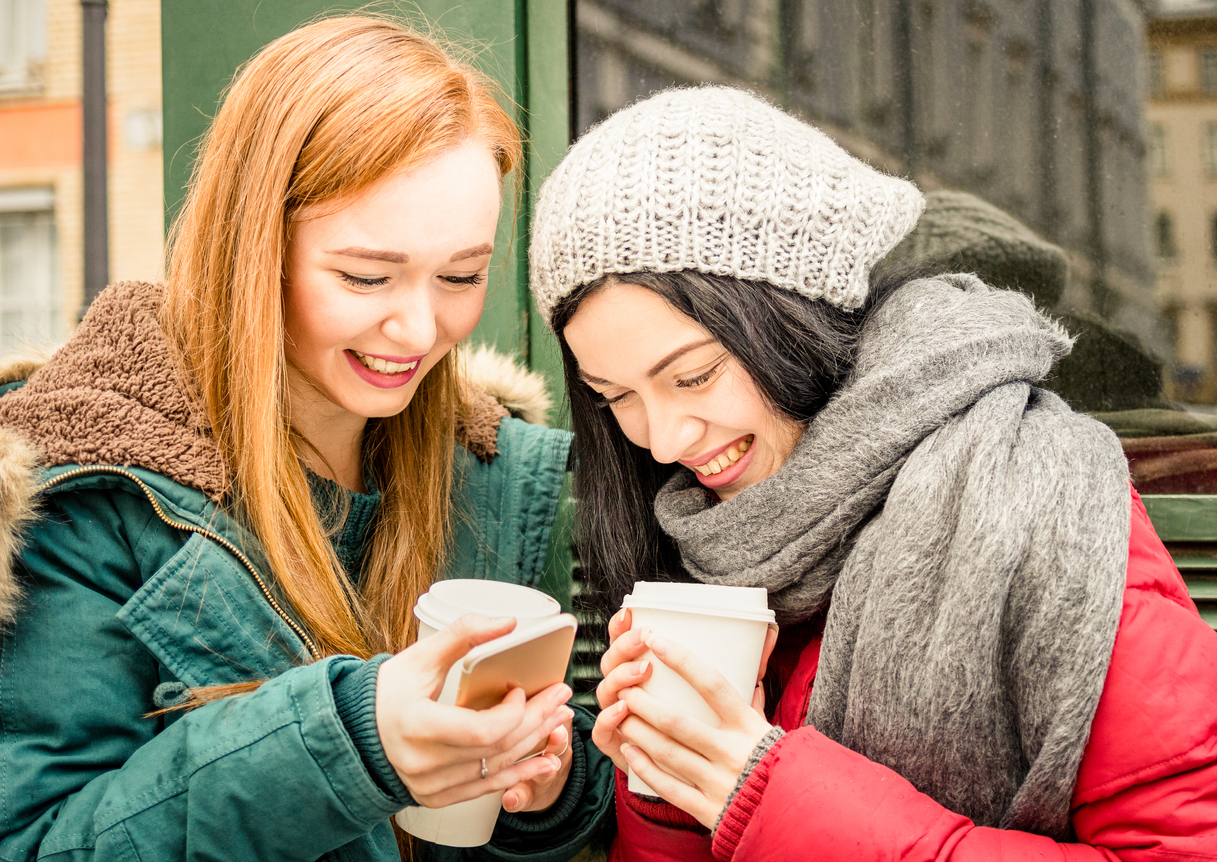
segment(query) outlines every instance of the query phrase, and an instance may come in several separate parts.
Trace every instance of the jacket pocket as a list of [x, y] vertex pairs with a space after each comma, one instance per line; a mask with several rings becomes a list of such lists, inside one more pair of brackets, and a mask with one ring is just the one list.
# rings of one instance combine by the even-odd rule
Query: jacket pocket
[[195, 533], [132, 597], [117, 614], [120, 621], [179, 680], [189, 687], [268, 679], [310, 660], [305, 646], [271, 606], [249, 573], [230, 553], [205, 537]]

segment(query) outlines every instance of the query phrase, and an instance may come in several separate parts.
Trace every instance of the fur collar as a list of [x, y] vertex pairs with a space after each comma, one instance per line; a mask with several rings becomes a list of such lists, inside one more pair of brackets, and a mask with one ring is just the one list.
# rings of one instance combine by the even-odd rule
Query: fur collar
[[[23, 528], [32, 517], [37, 468], [71, 463], [134, 466], [150, 469], [219, 500], [226, 486], [224, 465], [156, 320], [162, 289], [154, 283], [126, 282], [113, 285], [98, 297], [73, 338], [51, 357], [26, 356], [0, 362], [0, 384], [28, 379], [26, 386], [0, 399], [0, 625], [11, 618], [21, 591], [11, 568]], [[515, 365], [510, 359], [483, 348], [473, 352], [465, 364], [465, 408], [457, 418], [457, 440], [485, 463], [494, 459], [500, 421], [509, 414], [543, 424], [550, 405], [542, 378]]]

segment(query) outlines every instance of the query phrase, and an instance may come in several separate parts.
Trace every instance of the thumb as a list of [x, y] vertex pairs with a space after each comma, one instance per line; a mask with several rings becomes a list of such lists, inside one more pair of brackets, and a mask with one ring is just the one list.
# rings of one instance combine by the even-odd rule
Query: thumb
[[489, 618], [478, 614], [466, 614], [444, 629], [429, 637], [416, 642], [415, 646], [421, 658], [430, 663], [437, 670], [436, 689], [431, 696], [437, 694], [452, 665], [461, 659], [473, 648], [509, 633], [516, 627], [516, 620], [512, 617]]

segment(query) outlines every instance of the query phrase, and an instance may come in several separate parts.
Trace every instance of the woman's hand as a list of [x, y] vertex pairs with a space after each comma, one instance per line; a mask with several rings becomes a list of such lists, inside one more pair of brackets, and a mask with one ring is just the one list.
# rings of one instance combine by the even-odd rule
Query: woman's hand
[[[552, 752], [519, 760], [573, 717], [573, 712], [564, 705], [572, 693], [564, 683], [551, 686], [527, 701], [522, 690], [515, 689], [497, 706], [479, 711], [435, 703], [451, 666], [473, 647], [508, 633], [516, 626], [514, 618], [489, 619], [473, 614], [464, 616], [445, 629], [418, 642], [382, 663], [378, 672], [375, 712], [380, 738], [387, 757], [418, 804], [428, 807], [441, 807], [539, 779], [557, 777], [564, 765]], [[484, 762], [487, 776], [481, 777]]]
[[[617, 705], [601, 714], [596, 730], [604, 734], [614, 734], [623, 741], [618, 750], [635, 774], [664, 799], [689, 813], [708, 828], [713, 828], [754, 748], [772, 727], [764, 717], [764, 691], [758, 683], [749, 704], [743, 700], [723, 675], [679, 644], [661, 636], [649, 636], [646, 643], [658, 659], [681, 676], [707, 701], [723, 723], [716, 729], [691, 718], [636, 686], [619, 690]], [[771, 629], [766, 640], [761, 673], [776, 640], [776, 629]]]
[[622, 690], [639, 684], [651, 676], [649, 662], [637, 661], [649, 649], [644, 641], [650, 630], [630, 630], [632, 619], [630, 609], [622, 609], [610, 619], [608, 626], [610, 645], [602, 657], [600, 665], [603, 678], [596, 690], [597, 698], [601, 711], [592, 733], [593, 743], [622, 770], [626, 770], [627, 762], [619, 748], [625, 740], [617, 730], [621, 716], [613, 710], [620, 703], [619, 696]]
[[508, 789], [503, 798], [503, 808], [509, 812], [534, 811], [545, 810], [554, 804], [560, 796], [568, 778], [573, 758], [571, 740], [573, 733], [573, 723], [569, 721], [550, 732], [543, 756], [553, 756], [558, 758], [560, 765], [556, 773], [542, 775], [529, 781], [522, 782]]

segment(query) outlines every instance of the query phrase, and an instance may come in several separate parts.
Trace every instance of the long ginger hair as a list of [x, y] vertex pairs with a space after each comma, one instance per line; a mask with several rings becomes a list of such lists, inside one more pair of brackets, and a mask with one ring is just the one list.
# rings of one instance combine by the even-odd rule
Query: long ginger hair
[[329, 526], [314, 508], [300, 456], [308, 444], [289, 425], [282, 287], [286, 246], [294, 217], [303, 207], [353, 196], [387, 174], [412, 169], [470, 140], [489, 146], [504, 177], [521, 161], [519, 130], [500, 102], [504, 95], [470, 66], [455, 60], [433, 41], [384, 18], [341, 17], [314, 22], [271, 43], [245, 65], [234, 80], [202, 144], [183, 209], [174, 224], [162, 326], [179, 354], [228, 469], [229, 505], [259, 542], [274, 582], [311, 639], [314, 657], [342, 653], [365, 657], [406, 647], [412, 639], [411, 608], [442, 565], [450, 526], [449, 498], [455, 414], [461, 398], [452, 354], [426, 374], [408, 408], [396, 416], [370, 420], [364, 437], [367, 464], [382, 495], [380, 514], [357, 590], [348, 583], [327, 536]]

